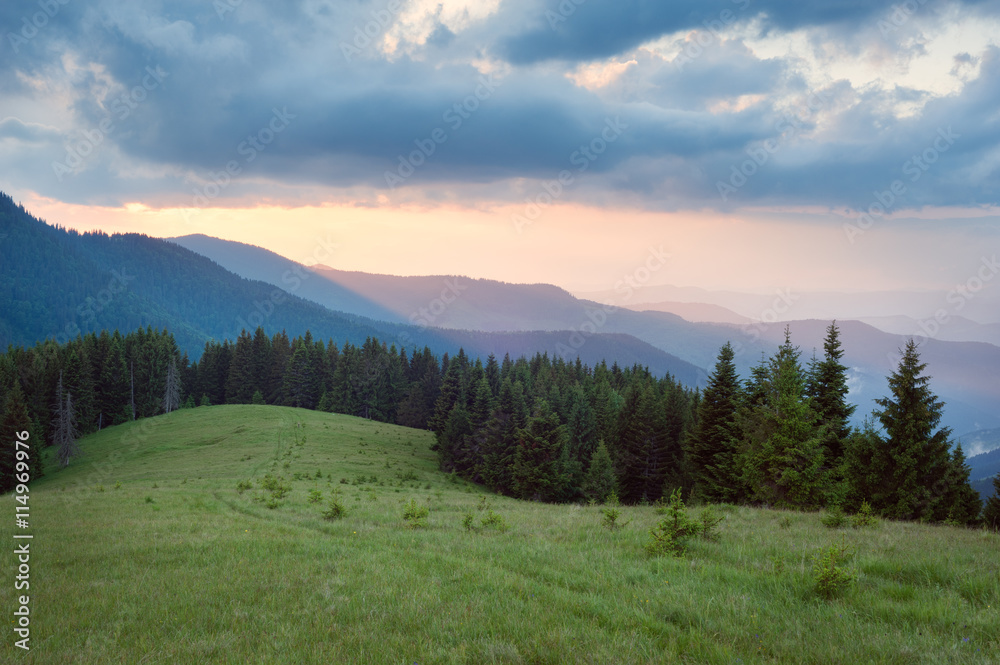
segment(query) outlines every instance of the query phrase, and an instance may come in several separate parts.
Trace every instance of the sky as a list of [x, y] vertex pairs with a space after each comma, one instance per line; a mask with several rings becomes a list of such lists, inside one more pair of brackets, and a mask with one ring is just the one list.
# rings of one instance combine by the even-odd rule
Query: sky
[[788, 0], [487, 0], [483, 1], [37, 0], [0, 4], [0, 188], [44, 220], [77, 229], [143, 233], [163, 237], [200, 233], [263, 246], [302, 263], [392, 274], [460, 274], [519, 282], [548, 282], [578, 291], [600, 291], [652, 264], [648, 283], [735, 290], [947, 290], [976, 277], [1000, 246], [1000, 2], [919, 0], [812, 2]]

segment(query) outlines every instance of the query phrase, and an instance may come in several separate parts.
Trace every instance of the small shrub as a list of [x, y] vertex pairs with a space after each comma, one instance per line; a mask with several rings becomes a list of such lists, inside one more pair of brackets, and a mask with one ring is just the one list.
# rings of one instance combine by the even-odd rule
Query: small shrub
[[150, 504], [154, 503], [154, 501], [152, 497], [150, 496], [146, 496], [145, 499], [145, 503]]
[[828, 510], [826, 514], [820, 519], [823, 525], [829, 528], [839, 528], [843, 526], [847, 523], [848, 519], [840, 506], [834, 506]]
[[700, 535], [704, 538], [711, 540], [717, 540], [719, 535], [715, 532], [717, 527], [726, 517], [716, 514], [711, 505], [707, 505], [701, 512], [699, 516], [700, 528]]
[[778, 523], [779, 528], [786, 529], [790, 528], [792, 522], [790, 518], [786, 515], [781, 518]]
[[95, 491], [98, 492], [104, 492], [105, 490], [103, 484], [99, 484], [95, 487]]
[[611, 506], [602, 508], [603, 517], [601, 525], [611, 531], [627, 526], [632, 521], [621, 523], [618, 521], [621, 516], [621, 512], [616, 506]]
[[462, 526], [468, 531], [474, 531], [476, 528], [475, 523], [475, 519], [473, 513], [468, 512], [463, 515]]
[[281, 477], [275, 477], [270, 474], [266, 474], [264, 478], [259, 481], [261, 488], [270, 492], [272, 498], [278, 500], [282, 499], [291, 491], [291, 487], [283, 483]]
[[430, 510], [425, 506], [420, 506], [416, 503], [415, 499], [411, 499], [404, 510], [403, 516], [408, 528], [423, 528], [427, 526], [426, 520]]
[[345, 516], [347, 511], [337, 496], [331, 496], [327, 509], [323, 513], [323, 517], [328, 520], [334, 520], [339, 519]]
[[116, 483], [114, 487], [115, 490], [120, 490], [122, 487], [122, 485], [120, 481], [116, 481]]
[[272, 509], [272, 510], [277, 508], [281, 505], [281, 501], [277, 498], [272, 496], [266, 500], [265, 505], [268, 509]]
[[492, 528], [501, 532], [506, 532], [509, 528], [504, 518], [491, 509], [490, 508], [481, 521], [481, 525], [483, 529]]
[[701, 523], [692, 519], [688, 516], [678, 488], [673, 491], [663, 519], [649, 531], [651, 538], [644, 548], [650, 556], [659, 556], [667, 554], [678, 557], [682, 556], [686, 550], [686, 541], [691, 537], [699, 534], [702, 527]]
[[833, 545], [822, 550], [814, 559], [813, 571], [814, 575], [814, 587], [817, 593], [827, 599], [834, 598], [852, 585], [856, 578], [855, 574], [843, 568], [839, 564], [848, 561], [851, 555], [849, 547], [845, 545]]
[[867, 501], [863, 501], [857, 513], [851, 517], [852, 527], [857, 528], [876, 527], [879, 523], [878, 517], [873, 512], [870, 505]]
[[486, 496], [481, 496], [479, 504], [477, 506], [478, 511], [491, 510], [491, 504], [487, 500]]
[[308, 503], [320, 503], [322, 500], [322, 491], [314, 489], [310, 491], [308, 497]]
[[252, 483], [248, 480], [243, 481], [239, 481], [236, 488], [238, 493], [241, 494], [245, 491], [253, 489]]
[[416, 481], [418, 476], [411, 470], [404, 472], [396, 472], [396, 478], [403, 482]]

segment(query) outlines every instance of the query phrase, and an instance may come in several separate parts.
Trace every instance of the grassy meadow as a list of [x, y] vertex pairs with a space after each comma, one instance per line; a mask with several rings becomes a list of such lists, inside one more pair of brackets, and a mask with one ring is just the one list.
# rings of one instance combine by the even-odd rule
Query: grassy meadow
[[[718, 540], [693, 539], [684, 558], [649, 558], [643, 548], [658, 518], [653, 507], [622, 507], [622, 519], [630, 523], [614, 532], [602, 527], [601, 507], [543, 505], [499, 497], [438, 471], [431, 433], [331, 414], [282, 407], [241, 405], [196, 408], [105, 430], [80, 441], [82, 456], [61, 471], [49, 460], [47, 474], [31, 488], [31, 652], [15, 648], [12, 631], [0, 646], [2, 663], [240, 663], [356, 663], [418, 665], [453, 663], [928, 663], [1000, 663], [1000, 535], [949, 527], [885, 522], [870, 529], [825, 528], [820, 515], [723, 506]], [[841, 595], [827, 601], [813, 589], [812, 559], [822, 547], [842, 542], [856, 551], [846, 566], [858, 579]], [[14, 607], [13, 519], [2, 528], [8, 554], [0, 556], [4, 606], [8, 622]], [[425, 528], [408, 528], [402, 514], [411, 499], [428, 508]], [[280, 500], [260, 486], [268, 473], [289, 490]], [[339, 520], [322, 517], [334, 495], [347, 511]], [[490, 510], [502, 518], [508, 530], [481, 526]], [[476, 529], [462, 526], [471, 512]], [[2, 497], [12, 515], [15, 501]]]

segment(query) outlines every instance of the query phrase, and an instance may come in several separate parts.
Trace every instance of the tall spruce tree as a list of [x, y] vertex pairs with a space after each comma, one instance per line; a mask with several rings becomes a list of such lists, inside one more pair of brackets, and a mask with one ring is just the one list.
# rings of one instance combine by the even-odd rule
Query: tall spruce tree
[[947, 492], [949, 488], [950, 446], [950, 428], [939, 426], [944, 405], [931, 391], [929, 385], [930, 377], [922, 375], [927, 364], [921, 363], [916, 342], [910, 338], [905, 347], [898, 367], [887, 380], [891, 395], [875, 400], [881, 408], [874, 412], [885, 433], [885, 448], [891, 462], [880, 464], [887, 472], [882, 479], [883, 488], [879, 503], [872, 503], [873, 507], [886, 517], [897, 519], [917, 519], [940, 521], [948, 518]]
[[758, 403], [746, 405], [740, 416], [743, 442], [739, 459], [742, 470], [743, 484], [750, 500], [770, 505], [801, 508], [814, 508], [825, 504], [830, 490], [830, 479], [824, 467], [824, 454], [821, 428], [817, 427], [815, 415], [805, 399], [803, 374], [799, 361], [800, 352], [791, 342], [789, 330], [786, 326], [784, 342], [766, 364], [766, 371], [760, 381]]
[[553, 501], [560, 497], [565, 490], [566, 479], [563, 474], [560, 461], [566, 442], [565, 426], [561, 425], [557, 416], [545, 400], [541, 399], [536, 402], [534, 411], [524, 428], [517, 431], [517, 442], [511, 476], [515, 496], [524, 499], [542, 501]]
[[960, 442], [956, 444], [949, 459], [947, 478], [947, 488], [944, 500], [948, 520], [955, 523], [966, 525], [971, 525], [977, 523], [981, 512], [982, 504], [979, 494], [969, 483], [970, 471]]
[[694, 495], [706, 501], [734, 502], [739, 498], [739, 472], [736, 466], [735, 456], [739, 445], [739, 431], [736, 420], [741, 394], [740, 385], [734, 362], [734, 352], [730, 343], [726, 343], [720, 350], [716, 364], [701, 398], [697, 413], [697, 422], [687, 441], [686, 452], [689, 469], [694, 478]]
[[805, 391], [818, 418], [819, 424], [827, 426], [823, 441], [827, 465], [833, 467], [840, 467], [843, 457], [845, 444], [851, 432], [850, 419], [857, 406], [848, 403], [847, 367], [840, 362], [844, 354], [839, 337], [840, 332], [834, 320], [827, 329], [827, 335], [823, 343], [824, 353], [822, 360], [815, 359], [811, 362], [807, 376]]

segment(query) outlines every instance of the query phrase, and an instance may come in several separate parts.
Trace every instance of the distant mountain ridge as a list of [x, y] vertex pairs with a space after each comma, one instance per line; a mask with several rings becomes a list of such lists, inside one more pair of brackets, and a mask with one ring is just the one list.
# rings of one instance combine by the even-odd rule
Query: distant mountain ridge
[[[594, 366], [602, 360], [624, 366], [643, 365], [659, 376], [668, 373], [689, 386], [701, 385], [706, 375], [703, 369], [628, 335], [597, 334], [577, 348], [570, 343], [572, 331], [477, 332], [464, 330], [442, 330], [423, 325], [403, 324], [330, 309], [298, 295], [311, 280], [295, 273], [278, 275], [280, 287], [234, 274], [210, 258], [167, 241], [138, 234], [79, 233], [41, 222], [0, 192], [0, 235], [6, 236], [0, 244], [0, 345], [30, 345], [48, 338], [64, 341], [85, 333], [109, 329], [130, 330], [149, 326], [171, 330], [179, 346], [193, 358], [199, 358], [207, 340], [235, 339], [242, 328], [254, 329], [260, 324], [270, 336], [284, 329], [292, 338], [311, 330], [314, 337], [342, 344], [346, 339], [359, 346], [368, 337], [407, 348], [429, 346], [436, 354], [453, 353], [462, 346], [470, 356], [550, 354], [562, 345], [572, 352], [565, 359]], [[258, 248], [252, 259], [260, 262], [274, 255]], [[282, 257], [281, 264], [297, 267]], [[359, 297], [355, 302], [373, 308]]]
[[[643, 308], [642, 300], [658, 289], [676, 294], [677, 290], [651, 286], [637, 290], [629, 300], [617, 295], [619, 306], [610, 306], [591, 300], [579, 299], [557, 286], [510, 284], [498, 281], [449, 276], [405, 277], [334, 270], [326, 266], [313, 266], [309, 281], [318, 302], [349, 309], [348, 294], [365, 302], [365, 308], [380, 307], [390, 311], [397, 321], [411, 321], [447, 329], [576, 331], [575, 341], [585, 350], [592, 340], [591, 331], [628, 334], [700, 368], [713, 368], [720, 347], [728, 340], [737, 348], [736, 366], [744, 379], [763, 354], [769, 356], [783, 340], [784, 323], [693, 323], [672, 312], [635, 311]], [[921, 345], [922, 360], [927, 363], [934, 391], [947, 403], [943, 422], [957, 431], [1000, 427], [1000, 383], [993, 378], [1000, 374], [1000, 347], [982, 343], [929, 340]], [[844, 361], [851, 369], [851, 400], [859, 406], [856, 415], [858, 422], [873, 409], [875, 398], [884, 396], [887, 390], [886, 378], [895, 368], [905, 338], [857, 321], [838, 321], [845, 353]], [[280, 285], [283, 273], [302, 267], [271, 252], [267, 263], [258, 259], [239, 259], [242, 250], [255, 257], [266, 251], [230, 241], [188, 236], [171, 241], [197, 248], [234, 269], [252, 270], [253, 277]], [[803, 365], [808, 362], [814, 350], [822, 355], [822, 342], [829, 319], [809, 319], [790, 322], [793, 342], [801, 348]], [[455, 288], [446, 307], [437, 304], [450, 283]]]

